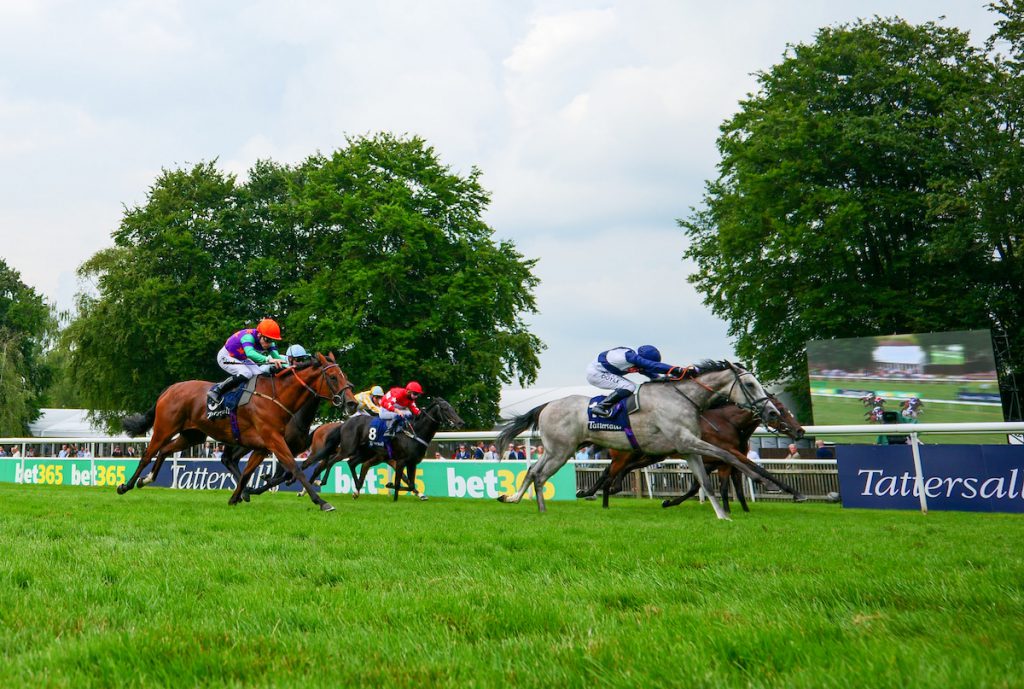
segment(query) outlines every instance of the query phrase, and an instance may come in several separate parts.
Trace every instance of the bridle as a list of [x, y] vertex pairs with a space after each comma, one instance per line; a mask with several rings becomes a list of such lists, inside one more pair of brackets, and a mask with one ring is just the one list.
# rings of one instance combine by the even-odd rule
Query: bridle
[[322, 400], [330, 401], [333, 406], [343, 409], [345, 401], [344, 396], [345, 391], [353, 388], [352, 382], [347, 382], [343, 385], [336, 385], [333, 377], [328, 377], [328, 371], [335, 368], [344, 376], [338, 363], [329, 363], [321, 368], [315, 384], [317, 388], [322, 388], [325, 384], [331, 395], [326, 395], [308, 384], [300, 377], [294, 367], [289, 369], [301, 386]]
[[[765, 411], [770, 407], [776, 418], [782, 416], [767, 393], [761, 398], [753, 398], [741, 384], [740, 389], [743, 394], [744, 402], [736, 403], [738, 407], [748, 410], [767, 424]], [[730, 364], [730, 370], [733, 374], [734, 379], [727, 393], [721, 393], [702, 382], [697, 376], [689, 379], [712, 394], [712, 401], [717, 396], [732, 402], [732, 393], [736, 386], [740, 384], [742, 376], [747, 375], [754, 377], [750, 372], [741, 370]], [[701, 406], [696, 403], [677, 387], [671, 388], [688, 401], [700, 412]]]

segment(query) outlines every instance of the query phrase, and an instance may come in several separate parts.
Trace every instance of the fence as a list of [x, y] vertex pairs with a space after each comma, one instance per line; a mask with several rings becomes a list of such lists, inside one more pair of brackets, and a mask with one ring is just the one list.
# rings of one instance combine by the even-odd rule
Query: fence
[[[804, 428], [809, 437], [901, 435], [908, 435], [913, 454], [917, 482], [923, 482], [920, 460], [919, 433], [958, 434], [983, 433], [1011, 434], [1024, 432], [1024, 422], [988, 423], [907, 424], [870, 424], [839, 426], [809, 426]], [[141, 453], [147, 442], [145, 438], [117, 437], [80, 437], [76, 438], [0, 438], [0, 447], [16, 446], [22, 457], [57, 457], [63, 445], [73, 445], [86, 448], [86, 456], [131, 458]], [[838, 490], [838, 474], [836, 460], [762, 459], [763, 465], [812, 500], [821, 500]], [[667, 459], [658, 464], [632, 473], [624, 482], [623, 494], [646, 498], [660, 498], [679, 495], [687, 491], [690, 479], [685, 460]], [[439, 432], [426, 456], [433, 456], [434, 448], [464, 442], [495, 440], [499, 434], [495, 431]], [[577, 489], [592, 487], [608, 460], [591, 459], [575, 463]], [[791, 500], [788, 494], [767, 491], [746, 480], [743, 485], [748, 500]], [[538, 435], [524, 434], [519, 437], [525, 446], [526, 453], [529, 458]], [[920, 490], [922, 511], [927, 511], [925, 492]], [[764, 429], [759, 429], [754, 436], [775, 435]], [[718, 491], [718, 477], [712, 475], [712, 489]], [[122, 454], [114, 454], [115, 448], [121, 450]]]

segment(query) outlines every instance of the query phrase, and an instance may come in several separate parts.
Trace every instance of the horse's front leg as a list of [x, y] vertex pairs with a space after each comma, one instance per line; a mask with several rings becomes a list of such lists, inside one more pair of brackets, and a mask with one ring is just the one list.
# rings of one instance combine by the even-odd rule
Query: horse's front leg
[[313, 503], [325, 512], [333, 511], [335, 508], [322, 498], [314, 489], [304, 472], [300, 471], [284, 439], [280, 436], [272, 436], [267, 443], [268, 447], [283, 465], [301, 484]]
[[267, 451], [262, 449], [252, 451], [242, 472], [236, 486], [229, 499], [228, 504], [233, 505], [237, 504], [241, 499], [241, 495], [251, 475], [267, 455]]

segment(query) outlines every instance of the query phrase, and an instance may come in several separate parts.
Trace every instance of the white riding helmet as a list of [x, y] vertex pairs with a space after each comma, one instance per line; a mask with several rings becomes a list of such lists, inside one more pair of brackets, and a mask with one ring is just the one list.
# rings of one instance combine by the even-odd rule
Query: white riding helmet
[[385, 394], [383, 390], [380, 386], [373, 386], [371, 390], [371, 396], [381, 396], [381, 398]]
[[297, 359], [308, 357], [309, 355], [302, 345], [296, 344], [291, 344], [286, 351], [286, 357]]

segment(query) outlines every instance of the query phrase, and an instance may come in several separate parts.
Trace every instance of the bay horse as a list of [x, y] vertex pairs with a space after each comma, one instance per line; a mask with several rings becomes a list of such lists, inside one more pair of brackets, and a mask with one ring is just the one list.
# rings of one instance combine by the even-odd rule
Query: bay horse
[[[700, 419], [701, 437], [734, 455], [744, 463], [750, 465], [754, 463], [747, 457], [750, 438], [762, 421], [749, 410], [727, 403], [719, 406], [713, 406], [702, 413]], [[609, 508], [609, 495], [620, 489], [623, 478], [634, 470], [662, 461], [666, 457], [651, 457], [638, 451], [614, 450], [610, 451], [611, 461], [593, 487], [579, 491], [576, 497], [590, 497], [602, 489], [602, 507]], [[712, 457], [702, 457], [707, 472], [716, 471], [719, 476], [723, 509], [729, 512], [728, 493], [730, 480], [735, 489], [737, 497], [744, 511], [749, 511], [742, 489], [740, 472]], [[774, 395], [769, 396], [780, 413], [779, 419], [765, 425], [776, 432], [784, 433], [795, 441], [804, 437], [804, 429], [789, 409]], [[776, 476], [766, 471], [767, 480], [793, 496], [796, 502], [806, 501], [806, 497], [783, 482]], [[661, 504], [665, 507], [677, 505], [696, 494], [700, 487], [695, 481], [689, 491], [681, 496], [666, 500]]]
[[[331, 433], [345, 422], [345, 420], [323, 423], [312, 433], [307, 435], [307, 439], [302, 448], [294, 453], [297, 454], [307, 449], [309, 450], [309, 455], [303, 462], [299, 463], [299, 470], [304, 471], [313, 465], [311, 458], [323, 450]], [[291, 484], [294, 479], [293, 475], [285, 469], [282, 465], [278, 465], [277, 471], [262, 486], [247, 490], [252, 495], [259, 495], [283, 483]], [[319, 470], [310, 476], [311, 483], [315, 486], [321, 485]], [[304, 489], [298, 493], [299, 497], [305, 494]]]
[[[394, 489], [393, 501], [397, 501], [400, 490], [410, 492], [423, 499], [416, 488], [415, 481], [416, 470], [434, 436], [442, 425], [460, 429], [465, 424], [451, 405], [444, 398], [434, 397], [411, 422], [412, 437], [399, 430], [391, 441], [391, 457], [385, 448], [373, 447], [369, 445], [372, 417], [360, 414], [352, 417], [328, 432], [323, 446], [303, 462], [303, 468], [317, 465], [312, 477], [326, 477], [331, 467], [339, 461], [346, 460], [355, 482], [353, 498], [358, 498], [370, 468], [387, 461], [395, 471], [394, 482], [386, 487]], [[362, 466], [357, 474], [356, 468]]]
[[[698, 483], [704, 489], [719, 519], [730, 519], [708, 487], [709, 480], [702, 461], [696, 461], [699, 455], [709, 455], [754, 477], [764, 477], [764, 469], [739, 461], [734, 455], [700, 438], [700, 414], [715, 398], [725, 397], [768, 422], [773, 422], [781, 415], [761, 384], [751, 373], [728, 361], [703, 361], [698, 364], [698, 375], [656, 380], [642, 385], [638, 394], [642, 394], [642, 408], [630, 417], [633, 432], [642, 452], [656, 457], [675, 453], [695, 460], [688, 463]], [[532, 484], [540, 513], [546, 511], [542, 486], [570, 457], [581, 444], [588, 443], [615, 449], [633, 449], [624, 433], [617, 431], [593, 431], [588, 428], [588, 396], [574, 395], [541, 405], [509, 421], [499, 436], [498, 445], [503, 447], [516, 436], [531, 427], [538, 429], [546, 452], [544, 458], [532, 465], [515, 494], [499, 496], [498, 501], [518, 503]]]
[[[121, 423], [128, 435], [137, 436], [152, 428], [153, 434], [136, 470], [127, 482], [117, 487], [117, 493], [122, 494], [135, 487], [144, 468], [156, 457], [155, 473], [168, 455], [205, 441], [207, 435], [230, 446], [236, 444], [253, 450], [228, 502], [231, 506], [239, 502], [250, 476], [268, 454], [273, 453], [288, 470], [296, 470], [295, 460], [284, 436], [288, 422], [313, 396], [352, 412], [357, 406], [350, 383], [331, 353], [328, 358], [319, 353], [310, 363], [286, 368], [274, 375], [258, 377], [252, 401], [236, 412], [240, 440], [234, 438], [228, 417], [209, 420], [206, 408], [206, 394], [212, 382], [194, 380], [177, 383], [164, 390], [148, 413], [128, 416]], [[334, 510], [331, 505], [311, 491], [310, 498], [323, 511]], [[309, 489], [305, 475], [298, 478]]]

